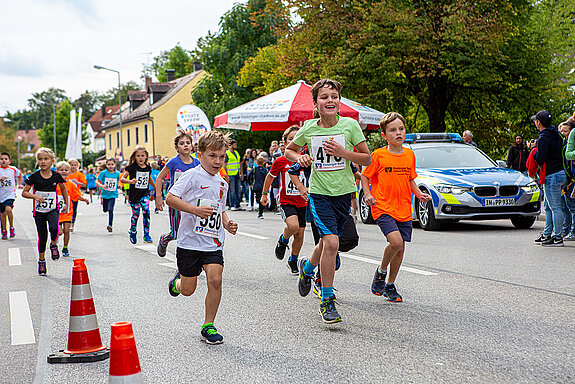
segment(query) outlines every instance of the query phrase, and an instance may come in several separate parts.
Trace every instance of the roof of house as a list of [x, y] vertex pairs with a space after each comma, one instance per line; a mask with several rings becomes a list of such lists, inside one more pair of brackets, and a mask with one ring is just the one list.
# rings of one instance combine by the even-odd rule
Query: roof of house
[[41, 142], [37, 132], [40, 130], [34, 130], [30, 129], [28, 130], [20, 130], [19, 129], [18, 134], [22, 139], [21, 143], [28, 144], [32, 144], [32, 148], [31, 152], [35, 152], [41, 145]]
[[[166, 92], [165, 95], [151, 105], [149, 102], [144, 102], [133, 110], [124, 106], [121, 113], [122, 123], [127, 123], [143, 119], [147, 119], [151, 111], [159, 107], [168, 101], [173, 96], [198, 75], [203, 70], [200, 70], [171, 81], [163, 83], [150, 83], [147, 90], [143, 91], [134, 91], [139, 92], [137, 96], [135, 93], [130, 93], [135, 97], [140, 97], [144, 92], [146, 96], [145, 100], [149, 100], [150, 91], [156, 93], [156, 92], [161, 93]], [[115, 117], [114, 119], [105, 125], [102, 129], [108, 129], [118, 126], [120, 121], [119, 117]], [[134, 100], [142, 100], [140, 99], [131, 99]]]
[[148, 96], [146, 91], [134, 91], [130, 90], [129, 92], [128, 90], [128, 100], [133, 101], [139, 101], [146, 100]]
[[87, 121], [91, 126], [94, 132], [99, 132], [102, 128], [103, 122], [112, 120], [114, 115], [118, 114], [119, 106], [114, 104], [113, 106], [109, 106], [101, 107], [104, 108], [104, 116], [102, 116], [102, 109], [97, 110]]

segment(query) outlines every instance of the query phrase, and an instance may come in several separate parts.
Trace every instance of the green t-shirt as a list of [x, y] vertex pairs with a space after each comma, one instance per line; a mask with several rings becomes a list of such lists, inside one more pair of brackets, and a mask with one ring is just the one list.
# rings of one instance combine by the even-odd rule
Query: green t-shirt
[[321, 145], [321, 141], [333, 139], [341, 144], [345, 143], [345, 148], [353, 152], [354, 146], [366, 140], [359, 125], [354, 119], [347, 117], [340, 117], [338, 123], [334, 126], [330, 128], [323, 128], [317, 125], [319, 119], [314, 119], [306, 121], [301, 129], [297, 133], [293, 141], [299, 146], [308, 145], [308, 152], [313, 159], [311, 176], [310, 181], [310, 193], [332, 196], [339, 196], [357, 191], [356, 190], [355, 180], [348, 160], [333, 157], [325, 154]]

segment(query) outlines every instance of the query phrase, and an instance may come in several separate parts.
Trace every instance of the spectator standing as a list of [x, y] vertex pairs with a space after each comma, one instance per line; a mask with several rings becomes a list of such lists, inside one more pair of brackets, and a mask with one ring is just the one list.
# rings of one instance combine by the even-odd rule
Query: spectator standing
[[463, 133], [462, 140], [467, 144], [477, 147], [477, 145], [473, 140], [473, 135], [471, 131], [469, 130], [465, 130]]
[[511, 169], [517, 170], [525, 174], [526, 174], [527, 170], [526, 164], [527, 158], [529, 154], [529, 150], [525, 146], [523, 137], [520, 133], [515, 136], [515, 142], [510, 148], [508, 154], [507, 163], [507, 167]]
[[536, 163], [541, 167], [545, 167], [545, 175], [543, 187], [544, 191], [545, 223], [544, 231], [541, 235], [535, 242], [544, 246], [564, 246], [562, 232], [564, 217], [561, 207], [561, 202], [562, 198], [561, 193], [566, 183], [567, 179], [563, 166], [563, 139], [556, 127], [551, 125], [552, 119], [550, 113], [545, 110], [541, 110], [535, 115], [531, 117], [539, 131], [539, 135], [536, 145], [537, 150], [534, 156]]
[[225, 167], [230, 181], [229, 184], [229, 203], [231, 211], [244, 210], [240, 205], [241, 197], [241, 181], [243, 178], [243, 174], [240, 163], [241, 159], [237, 149], [237, 141], [232, 139], [230, 149], [226, 151]]
[[[575, 241], [575, 200], [573, 197], [573, 192], [575, 184], [572, 180], [568, 180], [562, 198], [562, 208], [564, 216], [565, 216], [562, 231], [563, 239], [566, 241]], [[571, 135], [571, 133], [575, 127], [575, 122], [566, 121], [558, 125], [559, 131], [566, 141]], [[567, 156], [568, 149], [567, 147], [566, 154]]]
[[241, 167], [243, 176], [241, 183], [242, 189], [241, 194], [241, 198], [245, 199], [246, 203], [249, 204], [250, 190], [248, 180], [248, 165], [251, 154], [251, 148], [246, 149], [246, 150], [241, 163]]

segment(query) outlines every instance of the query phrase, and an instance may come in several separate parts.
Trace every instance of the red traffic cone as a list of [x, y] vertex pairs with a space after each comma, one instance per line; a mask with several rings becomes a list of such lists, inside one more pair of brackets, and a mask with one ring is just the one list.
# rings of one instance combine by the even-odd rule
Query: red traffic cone
[[109, 384], [137, 384], [142, 383], [142, 374], [140, 365], [134, 336], [131, 322], [118, 322], [111, 325], [110, 359], [109, 374]]
[[74, 259], [74, 263], [72, 273], [72, 288], [70, 308], [69, 335], [68, 333], [68, 348], [48, 356], [48, 363], [68, 363], [100, 361], [109, 357], [109, 350], [102, 344], [92, 295], [86, 266], [83, 259]]

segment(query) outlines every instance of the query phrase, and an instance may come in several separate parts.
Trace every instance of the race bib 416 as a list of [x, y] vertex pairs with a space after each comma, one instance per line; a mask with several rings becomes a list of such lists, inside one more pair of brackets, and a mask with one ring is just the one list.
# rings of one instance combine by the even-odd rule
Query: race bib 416
[[315, 171], [332, 171], [344, 169], [346, 165], [345, 159], [327, 154], [323, 145], [327, 141], [334, 141], [345, 148], [345, 139], [343, 134], [336, 135], [314, 136], [311, 139], [312, 154]]

